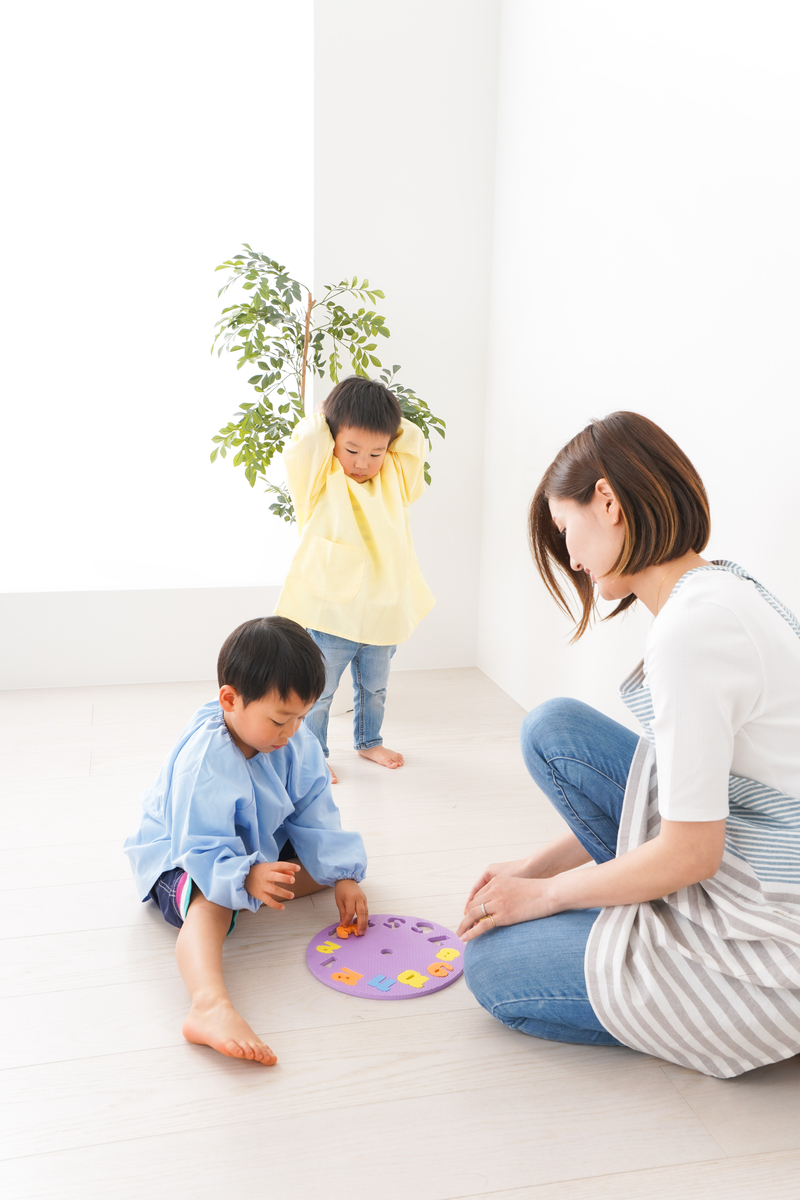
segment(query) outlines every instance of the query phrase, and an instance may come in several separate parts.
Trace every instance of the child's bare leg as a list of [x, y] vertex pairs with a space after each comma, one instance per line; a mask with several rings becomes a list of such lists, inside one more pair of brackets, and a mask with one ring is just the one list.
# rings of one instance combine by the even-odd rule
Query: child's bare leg
[[328, 761], [328, 767], [331, 777], [331, 784], [338, 784], [338, 778], [332, 767]]
[[270, 1048], [258, 1037], [234, 1008], [224, 983], [222, 969], [222, 949], [231, 921], [231, 911], [208, 900], [196, 889], [175, 947], [180, 972], [191, 998], [191, 1007], [183, 1026], [183, 1036], [190, 1042], [208, 1045], [225, 1055], [257, 1061], [265, 1065], [273, 1065], [277, 1060]]
[[404, 758], [401, 753], [393, 751], [382, 745], [371, 747], [372, 748], [358, 750], [359, 755], [391, 769], [396, 769], [404, 765]]

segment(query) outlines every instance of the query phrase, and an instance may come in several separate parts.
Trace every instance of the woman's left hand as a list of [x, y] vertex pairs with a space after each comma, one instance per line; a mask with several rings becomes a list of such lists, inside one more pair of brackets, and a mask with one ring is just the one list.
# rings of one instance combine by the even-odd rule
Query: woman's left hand
[[551, 915], [555, 910], [550, 894], [551, 879], [531, 879], [498, 874], [476, 893], [468, 907], [457, 932], [465, 942], [502, 925], [510, 925]]

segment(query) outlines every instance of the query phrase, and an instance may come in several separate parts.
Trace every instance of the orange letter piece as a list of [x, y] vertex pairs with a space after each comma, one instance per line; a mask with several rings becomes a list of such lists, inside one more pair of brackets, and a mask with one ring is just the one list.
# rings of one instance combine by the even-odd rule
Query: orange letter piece
[[435, 962], [427, 967], [427, 971], [432, 975], [440, 978], [444, 978], [453, 971], [453, 967], [442, 962]]
[[353, 987], [364, 976], [346, 968], [342, 968], [341, 970], [331, 975], [331, 979], [335, 981], [344, 983]]
[[351, 933], [356, 935], [358, 926], [357, 924], [350, 924], [346, 925], [339, 925], [336, 930], [336, 935], [343, 939], [347, 939]]

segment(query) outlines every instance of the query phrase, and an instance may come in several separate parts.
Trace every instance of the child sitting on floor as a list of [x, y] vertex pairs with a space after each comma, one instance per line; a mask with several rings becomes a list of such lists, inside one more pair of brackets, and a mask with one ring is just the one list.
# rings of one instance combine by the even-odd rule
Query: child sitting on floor
[[305, 631], [293, 621], [275, 616], [245, 622], [226, 639], [218, 659], [219, 699], [201, 707], [188, 724], [153, 785], [143, 795], [144, 814], [138, 832], [125, 842], [142, 901], [153, 900], [168, 923], [180, 929], [175, 949], [179, 970], [192, 1000], [182, 1033], [191, 1042], [206, 1044], [226, 1055], [274, 1064], [277, 1058], [233, 1007], [223, 980], [222, 949], [225, 938], [234, 928], [238, 909], [285, 908], [282, 902], [333, 886], [342, 925], [356, 921], [359, 935], [367, 929], [367, 900], [359, 884], [365, 875], [366, 857], [361, 836], [341, 830], [340, 816], [331, 795], [329, 774], [317, 739], [302, 722], [323, 689], [325, 673], [321, 652]]
[[391, 769], [403, 766], [403, 755], [384, 747], [381, 731], [390, 664], [397, 643], [407, 639], [435, 602], [417, 564], [409, 528], [408, 506], [424, 492], [424, 436], [418, 427], [403, 418], [396, 397], [380, 382], [353, 376], [339, 383], [326, 398], [320, 413], [299, 422], [283, 455], [301, 539], [275, 611], [304, 625], [325, 656], [325, 687], [305, 723], [318, 737], [327, 759], [327, 725], [331, 702], [344, 668], [350, 663], [354, 689], [354, 745], [359, 754]]

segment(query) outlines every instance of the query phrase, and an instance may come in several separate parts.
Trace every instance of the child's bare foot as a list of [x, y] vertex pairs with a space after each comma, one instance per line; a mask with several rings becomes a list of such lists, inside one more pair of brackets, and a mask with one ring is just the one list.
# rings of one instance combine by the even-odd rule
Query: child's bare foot
[[404, 756], [398, 752], [393, 751], [382, 745], [370, 748], [358, 750], [359, 755], [386, 767], [392, 769], [396, 769], [404, 765]]
[[330, 772], [331, 778], [331, 784], [338, 784], [338, 778], [329, 762], [328, 764], [328, 768]]
[[273, 1052], [252, 1030], [228, 1000], [217, 1000], [208, 1005], [193, 1004], [184, 1023], [182, 1032], [187, 1041], [197, 1044], [204, 1044], [227, 1056], [257, 1061], [266, 1066], [274, 1065], [277, 1059]]

